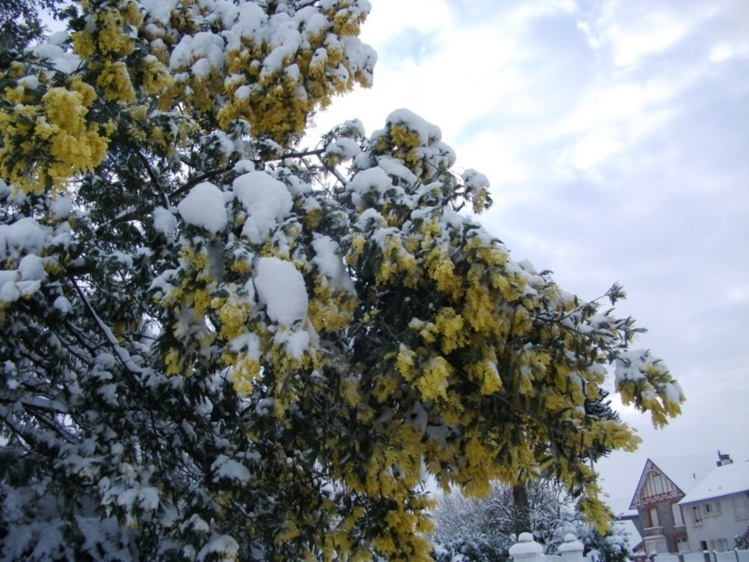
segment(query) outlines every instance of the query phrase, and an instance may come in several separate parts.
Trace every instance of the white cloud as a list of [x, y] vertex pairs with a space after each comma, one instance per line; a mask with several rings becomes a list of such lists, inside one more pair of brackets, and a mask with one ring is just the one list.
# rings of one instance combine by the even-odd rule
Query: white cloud
[[648, 9], [648, 17], [643, 19], [639, 8], [629, 3], [627, 7], [627, 13], [622, 16], [610, 16], [612, 22], [608, 30], [609, 39], [614, 49], [614, 65], [619, 66], [630, 66], [638, 63], [644, 58], [663, 51], [684, 37], [688, 31], [668, 14], [659, 13], [652, 9], [652, 4]]
[[442, 28], [451, 24], [451, 13], [444, 2], [432, 0], [376, 0], [362, 32], [362, 39], [376, 45], [382, 45], [386, 42], [388, 37], [407, 27], [411, 27], [423, 32], [430, 31], [436, 28]]

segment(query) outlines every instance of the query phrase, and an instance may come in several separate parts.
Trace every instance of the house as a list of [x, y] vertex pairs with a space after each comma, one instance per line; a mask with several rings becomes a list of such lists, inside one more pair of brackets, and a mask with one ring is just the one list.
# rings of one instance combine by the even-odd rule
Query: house
[[687, 530], [681, 508], [678, 503], [715, 467], [715, 461], [712, 455], [693, 456], [647, 459], [629, 509], [637, 511], [627, 518], [633, 520], [644, 541], [644, 550], [646, 554], [684, 552], [688, 550]]
[[708, 550], [722, 552], [742, 547], [741, 540], [745, 540], [749, 531], [749, 462], [730, 463], [730, 459], [721, 463], [679, 501], [684, 516], [690, 551], [699, 552]]

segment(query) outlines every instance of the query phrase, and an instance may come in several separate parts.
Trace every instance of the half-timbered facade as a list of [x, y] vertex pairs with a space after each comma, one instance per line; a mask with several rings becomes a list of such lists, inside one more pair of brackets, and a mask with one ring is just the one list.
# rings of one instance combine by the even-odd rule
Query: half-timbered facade
[[644, 547], [647, 554], [656, 553], [679, 552], [688, 550], [687, 532], [682, 511], [678, 502], [712, 470], [716, 463], [711, 455], [706, 456], [653, 459], [647, 460], [631, 503], [630, 510], [637, 510], [638, 517], [634, 521], [644, 541]]

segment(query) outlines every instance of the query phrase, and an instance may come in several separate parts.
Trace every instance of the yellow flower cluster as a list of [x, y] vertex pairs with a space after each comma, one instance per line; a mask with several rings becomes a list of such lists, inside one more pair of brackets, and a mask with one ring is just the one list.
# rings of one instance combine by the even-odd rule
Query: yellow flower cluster
[[[111, 2], [111, 5], [92, 10], [91, 24], [72, 34], [73, 50], [83, 59], [88, 60], [97, 56], [106, 61], [116, 60], [130, 54], [135, 47], [130, 33], [130, 29], [139, 27], [143, 20], [137, 3], [130, 0]], [[89, 3], [84, 1], [84, 7]]]
[[387, 237], [384, 250], [382, 252], [382, 260], [377, 276], [377, 281], [383, 285], [391, 281], [394, 276], [400, 276], [401, 282], [408, 287], [416, 287], [421, 274], [416, 258], [404, 248], [400, 236], [392, 235]]
[[166, 366], [165, 373], [168, 375], [173, 375], [181, 373], [183, 370], [183, 368], [180, 351], [174, 348], [170, 348], [165, 355], [164, 358], [165, 368]]
[[168, 110], [172, 99], [166, 94], [174, 85], [174, 79], [165, 66], [157, 57], [152, 55], [144, 58], [141, 70], [143, 78], [142, 85], [145, 93], [151, 96], [159, 96], [157, 102], [158, 107], [163, 110]]
[[246, 353], [242, 352], [235, 359], [226, 353], [222, 358], [226, 364], [231, 366], [231, 370], [230, 379], [237, 393], [241, 396], [249, 396], [252, 392], [256, 380], [260, 377], [261, 371], [261, 366], [258, 361], [250, 358]]
[[[329, 106], [333, 96], [351, 90], [355, 84], [370, 86], [370, 68], [351, 59], [345, 43], [337, 39], [358, 34], [366, 12], [341, 7], [338, 2], [329, 8], [319, 7], [320, 12], [328, 19], [328, 26], [308, 31], [302, 21], [297, 22], [298, 30], [305, 37], [301, 46], [280, 57], [276, 41], [260, 40], [252, 34], [239, 35], [238, 40], [225, 54], [225, 59], [218, 65], [215, 60], [195, 71], [196, 60], [186, 60], [173, 70], [179, 78], [162, 89], [165, 98], [189, 107], [205, 116], [225, 130], [238, 120], [248, 121], [254, 137], [269, 137], [284, 147], [301, 135], [307, 124], [307, 117], [318, 108]], [[172, 46], [173, 36], [161, 21], [149, 20], [143, 35], [152, 42], [151, 54], [164, 63], [168, 62], [169, 51], [164, 45]], [[195, 35], [195, 15], [201, 11], [189, 1], [173, 8], [169, 25], [183, 34]], [[271, 22], [265, 21], [260, 25], [272, 28]], [[221, 31], [212, 21], [213, 32]]]
[[41, 98], [38, 104], [19, 102], [28, 100], [22, 86], [4, 93], [10, 101], [18, 101], [11, 110], [0, 110], [0, 134], [3, 140], [0, 150], [0, 171], [18, 190], [39, 193], [46, 189], [64, 189], [68, 180], [81, 173], [91, 171], [105, 157], [108, 141], [100, 132], [98, 125], [87, 121], [88, 106], [93, 100], [93, 90], [79, 81], [73, 81], [70, 89], [62, 87], [50, 88]]
[[[323, 368], [325, 364], [324, 358], [312, 343], [290, 349], [289, 345], [295, 346], [296, 330], [280, 325], [270, 325], [260, 316], [253, 314], [254, 301], [239, 284], [229, 279], [220, 280], [216, 275], [217, 267], [204, 247], [194, 246], [188, 243], [180, 251], [180, 285], [159, 300], [161, 305], [172, 310], [174, 316], [172, 333], [180, 348], [170, 350], [164, 358], [167, 374], [181, 373], [211, 354], [211, 349], [217, 345], [223, 350], [219, 357], [222, 367], [230, 367], [230, 378], [237, 392], [244, 397], [250, 395], [257, 380], [262, 376], [265, 384], [272, 387], [274, 399], [273, 415], [279, 416], [303, 395], [307, 383], [300, 374]], [[322, 279], [317, 279], [317, 301], [312, 298], [311, 309], [320, 324], [319, 329], [339, 330], [347, 326], [356, 303], [350, 294], [330, 290]], [[234, 260], [228, 269], [245, 281], [251, 273], [251, 263], [243, 259]], [[327, 314], [332, 303], [336, 306], [335, 314]]]
[[488, 191], [484, 188], [477, 190], [472, 194], [471, 200], [473, 209], [477, 214], [483, 213], [486, 209], [487, 204], [489, 197]]
[[496, 356], [493, 348], [484, 348], [484, 352], [485, 356], [494, 356], [494, 360], [488, 358], [471, 364], [467, 365], [466, 370], [474, 380], [481, 382], [481, 387], [480, 391], [482, 395], [489, 395], [499, 390], [502, 386], [502, 381], [497, 369], [496, 360]]
[[351, 248], [344, 258], [345, 263], [350, 266], [356, 266], [359, 259], [365, 249], [366, 239], [364, 235], [357, 232], [352, 235]]
[[396, 363], [395, 365], [398, 372], [406, 381], [412, 380], [415, 376], [414, 369], [416, 353], [405, 346], [402, 343], [396, 357]]
[[455, 271], [455, 266], [448, 254], [446, 245], [442, 244], [437, 244], [427, 254], [424, 259], [424, 265], [430, 276], [436, 283], [437, 290], [448, 295], [457, 301], [463, 296], [464, 289], [462, 281]]
[[445, 203], [441, 200], [445, 195], [449, 200], [456, 185], [452, 177], [443, 175], [454, 163], [455, 159], [451, 149], [442, 143], [439, 129], [426, 123], [417, 116], [412, 115], [415, 119], [411, 120], [408, 115], [392, 114], [384, 133], [377, 136], [370, 146], [371, 153], [376, 156], [385, 155], [394, 158], [415, 174], [418, 179], [424, 182], [440, 178], [432, 184], [432, 200], [436, 203]]
[[389, 131], [393, 141], [397, 147], [401, 147], [408, 152], [411, 149], [418, 147], [420, 144], [420, 137], [417, 131], [410, 130], [405, 126], [401, 124], [395, 124], [390, 127]]
[[509, 254], [506, 249], [497, 243], [493, 243], [489, 242], [480, 235], [475, 235], [469, 239], [465, 245], [464, 251], [473, 256], [473, 261], [482, 263], [489, 267], [504, 267], [507, 263], [509, 258]]
[[[425, 451], [421, 431], [409, 424], [391, 420], [383, 430], [388, 437], [386, 447], [375, 447], [368, 451], [363, 473], [352, 462], [332, 463], [340, 472], [340, 478], [355, 492], [382, 499], [382, 508], [378, 509], [380, 515], [368, 525], [371, 543], [380, 555], [393, 560], [429, 560], [430, 545], [424, 536], [434, 528], [426, 513], [434, 506], [434, 501], [427, 495], [415, 493], [414, 489], [421, 481], [422, 458]], [[338, 558], [372, 560], [372, 551], [355, 549], [349, 534], [368, 515], [362, 508], [354, 508], [328, 536], [325, 546], [326, 560], [334, 560]], [[331, 451], [337, 456], [342, 453], [337, 437], [333, 437]], [[352, 447], [358, 449], [360, 444], [351, 442]]]
[[385, 515], [385, 521], [387, 525], [387, 532], [378, 536], [373, 540], [373, 544], [381, 554], [394, 561], [410, 561], [427, 562], [432, 560], [430, 553], [432, 549], [431, 545], [424, 535], [433, 530], [433, 526], [426, 516], [396, 508]]
[[106, 61], [100, 70], [97, 79], [97, 85], [104, 89], [104, 97], [108, 100], [121, 102], [125, 104], [134, 103], [136, 99], [135, 91], [126, 66], [123, 62], [114, 62]]
[[431, 344], [439, 339], [441, 353], [446, 355], [451, 353], [457, 349], [464, 347], [468, 342], [468, 331], [463, 317], [455, 311], [454, 307], [442, 307], [437, 314], [434, 322], [425, 322], [414, 318], [409, 324], [409, 327], [414, 330], [418, 330], [422, 339], [425, 344]]
[[617, 381], [617, 389], [621, 395], [622, 401], [625, 405], [634, 404], [639, 408], [649, 410], [653, 424], [657, 427], [664, 427], [668, 422], [668, 418], [678, 415], [681, 411], [680, 405], [684, 398], [681, 389], [673, 379], [668, 370], [661, 362], [645, 361], [640, 368], [642, 376], [635, 380], [631, 379]]
[[[103, 99], [119, 104], [124, 110], [107, 127], [109, 136], [117, 129], [117, 123], [122, 124], [132, 140], [138, 142], [160, 154], [171, 154], [175, 147], [183, 142], [190, 127], [185, 120], [165, 125], [149, 120], [151, 108], [156, 107], [164, 112], [174, 108], [173, 89], [174, 79], [167, 68], [168, 54], [165, 50], [160, 57], [149, 54], [138, 57], [133, 57], [139, 35], [148, 35], [144, 29], [144, 19], [138, 3], [131, 0], [113, 0], [91, 12], [88, 23], [83, 29], [72, 34], [72, 50], [86, 62], [85, 71], [100, 90]], [[89, 2], [83, 2], [85, 9]]]
[[435, 356], [423, 364], [421, 374], [415, 382], [415, 386], [420, 392], [424, 400], [436, 400], [440, 398], [447, 399], [446, 389], [453, 371], [451, 367], [444, 357], [440, 356]]
[[219, 335], [226, 341], [232, 341], [244, 333], [250, 311], [252, 307], [252, 303], [245, 299], [237, 296], [235, 287], [229, 286], [223, 290], [229, 292], [229, 296], [224, 298], [214, 298], [211, 302], [211, 308], [217, 311], [220, 327]]
[[353, 318], [353, 314], [356, 306], [356, 299], [350, 292], [335, 290], [322, 280], [317, 280], [309, 304], [309, 318], [313, 326], [318, 333], [325, 331], [332, 332], [343, 330], [349, 325]]

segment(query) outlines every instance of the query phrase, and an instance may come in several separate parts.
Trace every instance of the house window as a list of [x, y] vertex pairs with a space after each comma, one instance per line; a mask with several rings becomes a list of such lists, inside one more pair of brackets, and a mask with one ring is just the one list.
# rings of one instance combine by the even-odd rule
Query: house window
[[692, 514], [693, 522], [696, 524], [702, 523], [703, 520], [702, 517], [700, 506], [693, 506], [692, 509]]
[[728, 543], [727, 539], [719, 539], [718, 542], [718, 550], [721, 552], [726, 552], [730, 549], [728, 547]]
[[740, 497], [734, 497], [732, 501], [735, 517], [737, 520], [749, 518], [749, 509], [747, 506], [747, 501], [744, 497], [738, 496]]
[[676, 526], [684, 526], [684, 523], [681, 508], [678, 504], [672, 504], [672, 512], [674, 524]]
[[715, 515], [721, 513], [721, 505], [719, 501], [717, 502], [705, 503], [705, 516]]
[[659, 523], [658, 512], [656, 507], [652, 507], [649, 511], [649, 515], [650, 519], [651, 527], [658, 527]]

